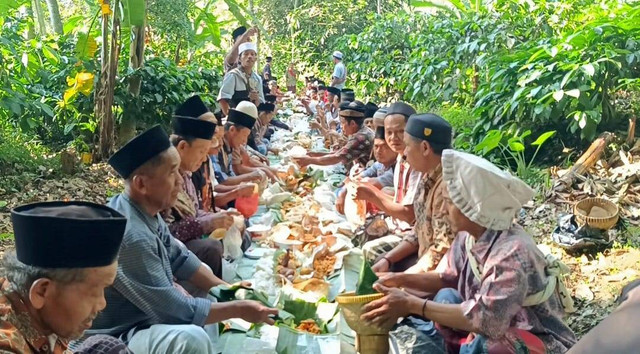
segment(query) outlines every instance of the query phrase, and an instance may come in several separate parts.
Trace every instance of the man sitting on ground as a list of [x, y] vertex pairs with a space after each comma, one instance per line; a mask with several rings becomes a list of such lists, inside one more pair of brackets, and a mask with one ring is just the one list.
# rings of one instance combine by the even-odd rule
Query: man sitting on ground
[[216, 303], [206, 298], [193, 298], [173, 280], [187, 280], [202, 292], [207, 294], [212, 287], [224, 283], [188, 249], [170, 234], [168, 227], [160, 215], [160, 211], [168, 209], [175, 203], [183, 181], [179, 172], [180, 156], [160, 126], [156, 126], [136, 137], [119, 150], [109, 159], [109, 163], [125, 181], [125, 191], [112, 199], [108, 205], [124, 215], [128, 221], [118, 260], [118, 271], [112, 287], [106, 289], [105, 294], [107, 305], [94, 321], [90, 333], [101, 333], [122, 337], [134, 353], [214, 353], [213, 342], [217, 337], [218, 329], [216, 325], [203, 328], [204, 324], [215, 324], [228, 318], [242, 318], [250, 322], [274, 323], [268, 316], [278, 312], [253, 301], [239, 301]]
[[[363, 183], [370, 183], [380, 189], [387, 187], [393, 187], [393, 170], [397, 157], [397, 153], [390, 149], [385, 140], [384, 133], [384, 127], [377, 127], [373, 149], [376, 162], [371, 166], [356, 176], [356, 180]], [[344, 204], [347, 192], [345, 188], [340, 188], [336, 202], [336, 210], [343, 215], [344, 212]]]
[[345, 146], [337, 152], [329, 153], [313, 153], [308, 156], [300, 157], [294, 159], [299, 166], [303, 167], [314, 164], [323, 166], [343, 163], [347, 169], [350, 169], [352, 164], [356, 163], [365, 166], [370, 157], [371, 151], [373, 144], [374, 133], [368, 128], [364, 126], [364, 119], [365, 107], [363, 103], [358, 101], [343, 103], [340, 107], [340, 115], [343, 132], [348, 136], [348, 140]]
[[225, 211], [209, 212], [200, 209], [196, 190], [191, 178], [193, 172], [197, 171], [206, 159], [216, 127], [214, 123], [206, 120], [197, 118], [209, 111], [198, 96], [193, 96], [178, 108], [172, 122], [173, 128], [173, 134], [170, 139], [180, 156], [180, 166], [179, 171], [183, 181], [176, 202], [168, 209], [162, 212], [163, 218], [168, 225], [172, 235], [179, 240], [202, 261], [209, 266], [217, 277], [222, 277], [222, 258], [223, 248], [220, 241], [206, 237], [216, 229], [229, 229], [233, 224], [233, 216]]
[[[364, 200], [374, 205], [390, 218], [388, 224], [390, 229], [389, 234], [367, 242], [363, 247], [363, 252], [366, 258], [374, 264], [374, 270], [381, 271], [376, 265], [380, 264], [385, 254], [401, 244], [409, 244], [405, 247], [416, 248], [409, 245], [413, 240], [412, 234], [415, 215], [413, 204], [419, 182], [421, 178], [421, 173], [413, 169], [406, 161], [404, 154], [405, 147], [404, 140], [404, 134], [407, 120], [411, 115], [416, 113], [415, 109], [407, 103], [401, 102], [396, 102], [389, 107], [384, 121], [385, 133], [385, 139], [390, 148], [399, 155], [394, 170], [394, 183], [395, 193], [392, 197], [371, 185], [362, 183], [357, 188], [356, 198]], [[394, 261], [393, 271], [403, 271], [415, 264], [417, 260], [417, 251], [409, 255], [403, 255], [402, 260], [398, 259]]]
[[438, 115], [428, 114], [414, 114], [409, 118], [405, 131], [405, 149], [406, 159], [412, 169], [423, 174], [417, 188], [413, 204], [416, 220], [413, 231], [397, 246], [382, 257], [374, 266], [377, 272], [385, 272], [392, 268], [393, 264], [417, 252], [418, 261], [406, 271], [414, 273], [434, 270], [448, 249], [455, 236], [444, 218], [444, 211], [441, 157], [442, 151], [451, 148], [452, 136], [452, 129], [449, 123]]
[[[534, 191], [521, 181], [482, 158], [453, 150], [443, 150], [442, 163], [446, 217], [457, 236], [446, 256], [441, 270], [417, 274], [398, 274], [383, 276], [373, 288], [385, 294], [384, 298], [372, 302], [365, 306], [362, 320], [377, 323], [396, 323], [398, 318], [406, 317], [391, 333], [392, 343], [402, 353], [565, 353], [576, 341], [574, 334], [562, 319], [565, 310], [572, 311], [572, 300], [560, 277], [565, 266], [541, 253], [531, 236], [513, 221], [523, 204], [534, 197]], [[436, 294], [433, 301], [410, 295], [409, 291]]]
[[[126, 225], [126, 219], [116, 211], [107, 207], [87, 202], [70, 202], [54, 201], [19, 206], [11, 211], [16, 250], [6, 252], [3, 258], [0, 282], [2, 289], [0, 297], [0, 353], [67, 353], [68, 341], [80, 338], [91, 325], [94, 318], [105, 306], [104, 289], [112, 284], [116, 275], [118, 253]], [[102, 348], [101, 354], [121, 354], [130, 353], [124, 344], [116, 338], [105, 336], [95, 336], [75, 351], [77, 353], [97, 353], [96, 348]]]

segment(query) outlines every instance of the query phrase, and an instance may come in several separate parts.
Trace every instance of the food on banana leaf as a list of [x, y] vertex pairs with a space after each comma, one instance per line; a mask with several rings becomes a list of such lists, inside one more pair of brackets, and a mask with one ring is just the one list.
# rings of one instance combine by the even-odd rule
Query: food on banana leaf
[[331, 253], [328, 249], [324, 249], [324, 250], [317, 254], [313, 262], [313, 267], [315, 271], [314, 277], [318, 278], [322, 278], [328, 274], [332, 273], [334, 266], [336, 262], [336, 256]]
[[307, 320], [303, 320], [296, 328], [297, 330], [310, 333], [313, 334], [321, 334], [322, 332], [321, 328], [318, 325], [313, 319], [309, 319]]

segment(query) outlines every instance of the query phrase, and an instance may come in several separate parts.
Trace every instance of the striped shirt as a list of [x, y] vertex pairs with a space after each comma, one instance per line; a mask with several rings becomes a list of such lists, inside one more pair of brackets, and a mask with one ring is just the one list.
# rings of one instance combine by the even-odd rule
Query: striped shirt
[[106, 307], [93, 322], [92, 329], [86, 334], [106, 334], [117, 336], [124, 334], [134, 328], [143, 329], [155, 324], [192, 324], [203, 326], [210, 310], [211, 300], [188, 297], [174, 286], [174, 277], [178, 280], [188, 280], [201, 265], [200, 260], [181, 243], [172, 237], [166, 224], [159, 215], [149, 216], [123, 192], [111, 200], [107, 205], [123, 214], [128, 220], [118, 259], [118, 269], [114, 284], [105, 290]]

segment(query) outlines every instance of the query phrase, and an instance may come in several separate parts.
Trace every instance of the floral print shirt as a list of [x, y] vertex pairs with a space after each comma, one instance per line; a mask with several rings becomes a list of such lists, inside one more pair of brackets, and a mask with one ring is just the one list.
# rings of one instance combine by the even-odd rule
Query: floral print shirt
[[419, 246], [419, 250], [418, 254], [419, 260], [415, 266], [411, 268], [411, 272], [424, 272], [432, 270], [436, 268], [442, 258], [447, 252], [455, 237], [445, 217], [446, 213], [446, 207], [443, 197], [443, 191], [446, 186], [442, 179], [442, 168], [440, 164], [432, 173], [424, 174], [418, 184], [413, 203], [416, 220], [414, 227], [414, 232], [404, 239]]
[[20, 298], [18, 294], [12, 292], [8, 292], [9, 283], [6, 279], [0, 278], [0, 283], [2, 283], [2, 290], [0, 294], [0, 352], [5, 352], [27, 354], [45, 353], [60, 354], [72, 354], [68, 347], [68, 342], [54, 335], [47, 336], [38, 331], [35, 327], [31, 316], [28, 311], [26, 306]]
[[340, 149], [337, 154], [340, 156], [347, 169], [350, 169], [353, 163], [359, 163], [365, 167], [371, 155], [371, 151], [373, 146], [374, 134], [372, 130], [363, 125], [359, 131], [349, 137], [345, 146]]
[[509, 230], [504, 231], [488, 230], [475, 241], [470, 251], [483, 271], [480, 281], [476, 278], [470, 266], [465, 244], [468, 233], [462, 232], [457, 235], [446, 257], [448, 262], [447, 267], [441, 272], [441, 278], [448, 287], [456, 288], [463, 298], [462, 307], [463, 313], [482, 334], [488, 338], [489, 344], [513, 344], [515, 339], [504, 335], [510, 327], [529, 331], [542, 340], [548, 353], [565, 353], [576, 341], [576, 337], [569, 327], [562, 321], [564, 310], [557, 291], [546, 301], [540, 304], [528, 307], [522, 306], [526, 297], [544, 290], [548, 281], [545, 271], [546, 263], [544, 255], [537, 247], [533, 239], [519, 226], [514, 224]]

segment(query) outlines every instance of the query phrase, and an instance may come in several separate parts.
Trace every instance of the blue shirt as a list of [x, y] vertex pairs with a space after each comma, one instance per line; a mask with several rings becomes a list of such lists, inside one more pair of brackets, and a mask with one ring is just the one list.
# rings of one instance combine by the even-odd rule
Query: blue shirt
[[111, 200], [107, 205], [123, 214], [128, 220], [118, 259], [118, 267], [114, 284], [105, 290], [106, 307], [96, 318], [91, 329], [87, 334], [108, 334], [116, 337], [129, 331], [134, 328], [144, 329], [154, 324], [192, 324], [203, 326], [210, 311], [211, 301], [207, 299], [187, 297], [174, 286], [174, 277], [179, 280], [189, 280], [201, 265], [201, 261], [182, 244], [171, 235], [167, 226], [159, 214], [154, 216], [148, 215], [123, 192]]

